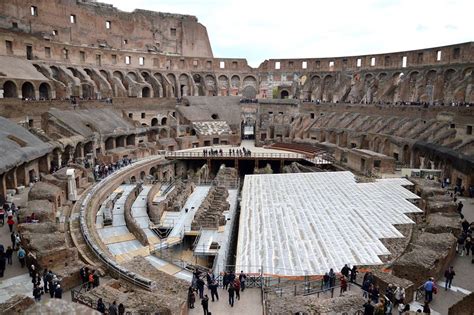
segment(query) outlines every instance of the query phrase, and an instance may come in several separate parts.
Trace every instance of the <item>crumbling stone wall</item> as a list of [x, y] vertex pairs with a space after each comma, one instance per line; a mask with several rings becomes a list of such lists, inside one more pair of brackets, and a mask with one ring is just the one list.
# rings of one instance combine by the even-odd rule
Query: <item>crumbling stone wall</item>
[[131, 210], [132, 205], [135, 200], [140, 193], [142, 189], [142, 185], [136, 185], [127, 197], [125, 202], [124, 209], [125, 222], [128, 229], [139, 241], [142, 245], [146, 246], [150, 245], [149, 244], [148, 238], [144, 231], [140, 227], [137, 221], [132, 217]]
[[374, 277], [375, 282], [379, 287], [380, 292], [385, 292], [389, 284], [393, 284], [395, 290], [396, 287], [401, 287], [405, 289], [405, 293], [406, 295], [405, 299], [405, 303], [410, 303], [413, 299], [413, 295], [416, 288], [412, 282], [406, 279], [400, 278], [390, 273], [384, 272], [373, 268], [372, 273]]
[[474, 306], [474, 293], [471, 293], [463, 298], [463, 299], [450, 307], [448, 311], [448, 315], [471, 315], [473, 314]]
[[153, 207], [148, 209], [150, 218], [155, 224], [158, 224], [162, 214], [165, 211], [180, 211], [186, 202], [187, 198], [191, 195], [195, 188], [195, 184], [191, 182], [184, 182], [178, 179], [175, 183], [172, 191], [168, 192], [165, 199], [157, 205]]
[[229, 210], [230, 206], [227, 201], [228, 193], [227, 189], [224, 187], [220, 187], [212, 186], [209, 192], [205, 199], [197, 211], [194, 217], [191, 227], [192, 230], [198, 230], [201, 228], [214, 228], [216, 229], [220, 226], [225, 225], [225, 217], [226, 216], [222, 215], [223, 211]]
[[429, 277], [438, 277], [447, 267], [454, 257], [455, 251], [456, 238], [450, 233], [432, 234], [434, 233], [422, 233], [411, 245], [409, 250], [393, 263], [393, 273], [395, 276], [407, 279], [413, 282], [417, 287], [426, 281]]

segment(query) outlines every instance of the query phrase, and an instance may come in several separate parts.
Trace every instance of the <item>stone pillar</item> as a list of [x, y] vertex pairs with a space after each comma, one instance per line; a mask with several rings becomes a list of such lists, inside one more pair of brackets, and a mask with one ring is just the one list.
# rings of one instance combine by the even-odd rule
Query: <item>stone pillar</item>
[[25, 173], [25, 166], [24, 164], [16, 168], [16, 173], [17, 187], [20, 185], [27, 186], [27, 181], [26, 179], [27, 177]]

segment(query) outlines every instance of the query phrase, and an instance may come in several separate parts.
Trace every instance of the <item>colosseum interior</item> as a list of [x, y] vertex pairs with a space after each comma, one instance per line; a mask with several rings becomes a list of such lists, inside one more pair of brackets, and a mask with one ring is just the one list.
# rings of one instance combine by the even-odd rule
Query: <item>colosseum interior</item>
[[[364, 314], [364, 277], [379, 287], [382, 303], [394, 303], [389, 287], [403, 287], [412, 312], [422, 307], [427, 295], [422, 285], [432, 276], [441, 288], [431, 305], [433, 314], [473, 314], [474, 304], [472, 269], [456, 245], [460, 237], [474, 228], [462, 228], [460, 216], [474, 222], [474, 42], [392, 53], [331, 58], [267, 59], [254, 69], [244, 59], [214, 57], [207, 31], [195, 16], [139, 10], [124, 12], [109, 4], [85, 0], [28, 1], [0, 1], [0, 200], [4, 221], [14, 220], [12, 235], [7, 223], [2, 227], [0, 264], [6, 272], [0, 283], [0, 309], [2, 313], [92, 313], [100, 297], [108, 310], [115, 300], [130, 314], [196, 314], [201, 311], [201, 300], [196, 293], [196, 309], [190, 309], [190, 287], [200, 287], [200, 278], [214, 277], [222, 300], [208, 305], [214, 314]], [[61, 286], [62, 299], [50, 299], [46, 292], [39, 303], [34, 301], [31, 274], [41, 274], [48, 269], [60, 280], [40, 280], [41, 286]], [[231, 274], [245, 281], [247, 288], [231, 312], [223, 286]], [[359, 268], [357, 279], [342, 293], [345, 263]], [[457, 274], [452, 290], [443, 291], [444, 271], [453, 264]], [[323, 274], [333, 268], [337, 275], [327, 289]], [[9, 243], [14, 248], [12, 266], [4, 262]], [[20, 268], [19, 247], [26, 251], [26, 268]], [[91, 274], [95, 285], [84, 277], [85, 267]]]

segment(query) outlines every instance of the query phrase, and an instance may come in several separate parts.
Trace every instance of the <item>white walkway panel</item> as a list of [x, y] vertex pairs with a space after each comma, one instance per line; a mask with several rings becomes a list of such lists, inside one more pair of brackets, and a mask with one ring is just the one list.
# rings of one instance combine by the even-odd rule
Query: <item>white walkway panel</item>
[[392, 225], [415, 223], [404, 214], [422, 211], [409, 201], [420, 198], [401, 186], [413, 185], [407, 179], [385, 179], [370, 183], [356, 183], [354, 175], [350, 172], [322, 172], [312, 173], [259, 175], [247, 175], [243, 185], [237, 254], [237, 270], [256, 272], [263, 268], [264, 273], [297, 276], [323, 274], [331, 268], [339, 271], [345, 264], [356, 265], [373, 265], [383, 263], [378, 256], [391, 254], [379, 239], [386, 238], [399, 238], [404, 236]]

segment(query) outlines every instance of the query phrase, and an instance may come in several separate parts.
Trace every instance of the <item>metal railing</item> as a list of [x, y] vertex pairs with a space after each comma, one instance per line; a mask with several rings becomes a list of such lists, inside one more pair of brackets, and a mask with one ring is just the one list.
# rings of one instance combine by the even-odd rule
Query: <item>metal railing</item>
[[223, 158], [246, 159], [264, 158], [277, 159], [304, 159], [308, 157], [304, 154], [294, 153], [267, 153], [253, 152], [247, 155], [243, 154], [242, 155], [236, 154], [230, 154], [226, 152], [215, 154], [205, 154], [202, 152], [186, 152], [168, 151], [165, 153], [165, 157], [170, 158], [191, 158], [216, 159]]

